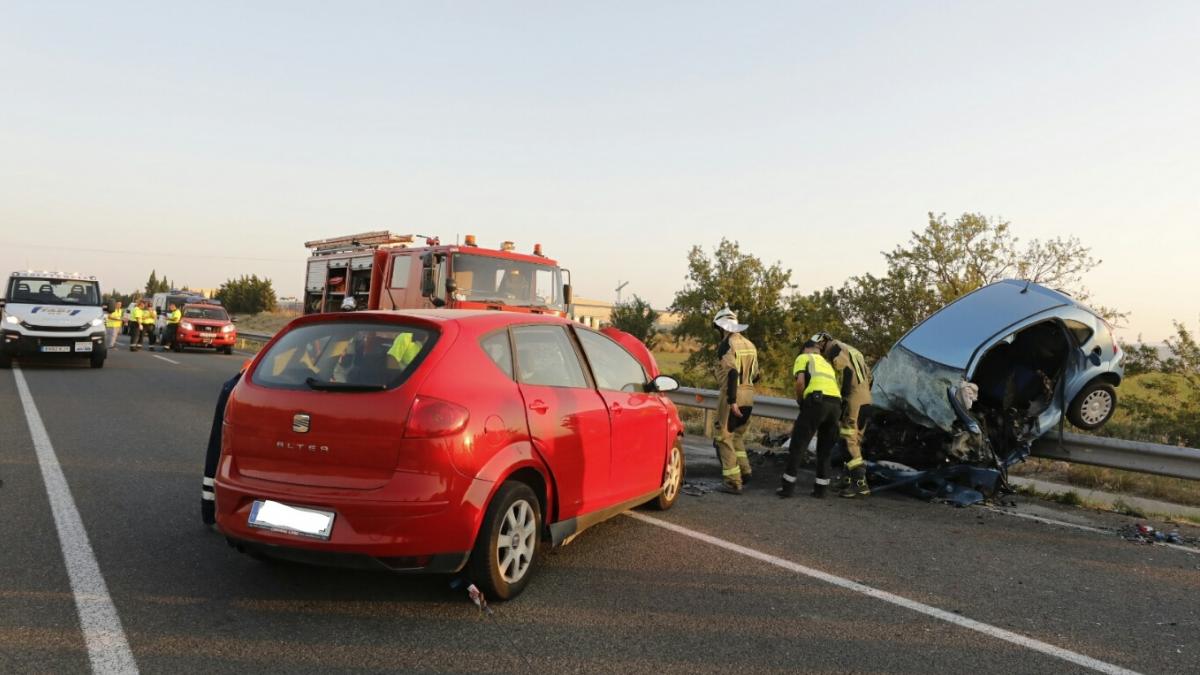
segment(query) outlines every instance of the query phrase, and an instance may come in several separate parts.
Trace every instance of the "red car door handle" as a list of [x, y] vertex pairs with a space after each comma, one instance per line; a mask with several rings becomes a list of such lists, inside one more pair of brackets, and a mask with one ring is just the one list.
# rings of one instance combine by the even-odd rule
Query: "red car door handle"
[[540, 400], [536, 400], [528, 405], [529, 410], [536, 412], [540, 414], [544, 414], [548, 411], [549, 407], [546, 403]]
[[619, 403], [612, 403], [611, 409], [614, 414], [620, 414], [623, 409]]

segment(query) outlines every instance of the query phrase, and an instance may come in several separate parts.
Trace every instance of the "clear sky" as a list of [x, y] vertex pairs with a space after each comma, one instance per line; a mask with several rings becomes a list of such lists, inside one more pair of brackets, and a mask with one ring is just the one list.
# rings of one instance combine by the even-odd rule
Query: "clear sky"
[[848, 275], [884, 269], [882, 255], [924, 225], [926, 212], [976, 211], [1009, 220], [1022, 239], [1077, 235], [1105, 262], [1085, 279], [1097, 302], [1133, 312], [1124, 335], [1161, 341], [1175, 318], [1196, 326], [1200, 308], [1200, 3], [1192, 2], [512, 2], [8, 2], [0, 4], [0, 269], [57, 268], [94, 274], [123, 291], [143, 285], [151, 269], [194, 287], [212, 287], [246, 272], [270, 277], [281, 296], [300, 293], [306, 239], [377, 229], [438, 234], [445, 239], [472, 232], [490, 246], [511, 238], [524, 250], [539, 242], [571, 270], [579, 295], [611, 299], [618, 279], [660, 307], [684, 284], [686, 250], [730, 237], [764, 259], [784, 262], [802, 291], [840, 284]]

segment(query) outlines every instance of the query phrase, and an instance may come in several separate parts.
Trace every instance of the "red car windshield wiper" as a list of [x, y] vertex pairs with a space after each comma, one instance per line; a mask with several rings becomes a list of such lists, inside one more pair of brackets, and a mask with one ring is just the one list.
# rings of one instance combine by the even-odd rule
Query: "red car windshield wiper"
[[321, 381], [309, 376], [305, 381], [310, 388], [321, 391], [382, 391], [386, 390], [386, 386], [382, 384], [363, 384]]

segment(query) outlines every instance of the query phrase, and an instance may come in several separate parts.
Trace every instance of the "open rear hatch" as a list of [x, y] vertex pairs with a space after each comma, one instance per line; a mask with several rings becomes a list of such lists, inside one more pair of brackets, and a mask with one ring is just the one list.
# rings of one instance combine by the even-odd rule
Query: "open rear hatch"
[[373, 489], [388, 483], [396, 470], [408, 413], [414, 397], [413, 386], [407, 386], [430, 350], [438, 334], [428, 326], [341, 319], [310, 322], [291, 328], [257, 361], [246, 382], [235, 390], [228, 409], [224, 451], [234, 459], [234, 470], [246, 477], [283, 483], [344, 489]]

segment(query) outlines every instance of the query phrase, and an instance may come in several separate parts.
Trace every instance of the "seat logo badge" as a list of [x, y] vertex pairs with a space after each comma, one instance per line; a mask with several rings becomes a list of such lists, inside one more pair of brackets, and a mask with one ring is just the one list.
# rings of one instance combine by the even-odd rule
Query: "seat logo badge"
[[310, 415], [306, 414], [297, 414], [293, 416], [292, 427], [292, 431], [298, 433], [308, 433], [310, 429], [311, 423]]

